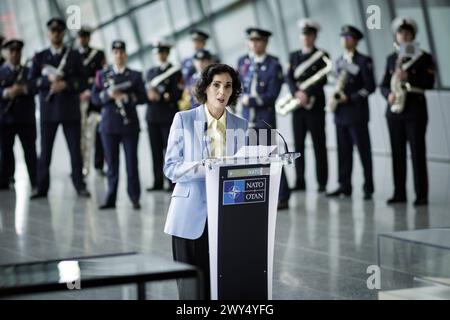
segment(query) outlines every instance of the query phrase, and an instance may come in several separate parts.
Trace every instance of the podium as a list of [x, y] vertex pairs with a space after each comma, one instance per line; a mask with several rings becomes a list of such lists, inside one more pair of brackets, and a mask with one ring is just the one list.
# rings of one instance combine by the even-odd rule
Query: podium
[[293, 164], [299, 153], [287, 153], [283, 155], [268, 156], [232, 157], [205, 159], [205, 166], [207, 198], [211, 299], [220, 300], [272, 299], [273, 258], [278, 197], [283, 164]]

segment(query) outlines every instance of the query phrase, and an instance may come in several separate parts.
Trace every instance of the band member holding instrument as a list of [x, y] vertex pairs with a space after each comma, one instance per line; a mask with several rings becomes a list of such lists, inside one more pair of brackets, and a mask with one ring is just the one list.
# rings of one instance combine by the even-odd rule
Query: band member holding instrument
[[57, 18], [52, 18], [47, 22], [48, 36], [51, 42], [50, 48], [38, 53], [34, 57], [29, 77], [36, 87], [39, 93], [40, 105], [41, 135], [41, 151], [38, 163], [37, 184], [36, 192], [30, 197], [33, 199], [46, 197], [50, 186], [50, 168], [53, 146], [58, 127], [61, 123], [70, 153], [72, 169], [72, 181], [79, 196], [84, 197], [91, 197], [86, 188], [82, 173], [82, 160], [80, 144], [81, 132], [81, 119], [79, 94], [87, 87], [85, 79], [81, 57], [78, 52], [63, 44], [66, 27], [64, 20]]
[[[158, 66], [149, 69], [146, 75], [146, 87], [148, 99], [146, 117], [148, 132], [151, 148], [153, 163], [154, 182], [153, 187], [147, 188], [149, 192], [163, 189], [164, 181], [163, 167], [164, 157], [164, 153], [167, 146], [167, 142], [171, 125], [176, 112], [178, 112], [178, 102], [183, 92], [182, 74], [180, 68], [171, 64], [168, 60], [171, 48], [171, 44], [160, 41], [152, 45], [154, 54], [156, 55]], [[173, 189], [169, 181], [170, 186], [169, 189]]]
[[[428, 201], [428, 182], [425, 138], [428, 120], [427, 103], [424, 91], [433, 88], [435, 77], [435, 64], [431, 55], [417, 48], [413, 51], [405, 48], [414, 48], [414, 42], [417, 32], [417, 25], [414, 19], [399, 17], [392, 22], [392, 29], [395, 35], [395, 45], [397, 50], [388, 56], [385, 73], [381, 85], [381, 90], [388, 102], [386, 113], [387, 122], [389, 130], [391, 145], [394, 182], [394, 195], [386, 202], [389, 204], [402, 203], [406, 202], [407, 142], [410, 146], [416, 196], [414, 206], [426, 205]], [[407, 54], [409, 50], [412, 54]]]
[[97, 74], [96, 82], [92, 90], [93, 104], [102, 105], [102, 118], [100, 124], [100, 132], [108, 168], [107, 174], [108, 186], [105, 201], [98, 209], [106, 209], [115, 208], [119, 178], [119, 169], [120, 143], [124, 147], [127, 175], [127, 190], [134, 209], [140, 209], [140, 185], [137, 158], [139, 134], [140, 129], [136, 106], [146, 102], [145, 86], [140, 72], [129, 69], [126, 65], [127, 58], [125, 41], [117, 40], [112, 42], [113, 64], [105, 68]]
[[[305, 91], [298, 88], [307, 80], [313, 77], [326, 67], [324, 57], [328, 58], [328, 54], [325, 52], [316, 48], [315, 43], [320, 27], [318, 23], [309, 19], [303, 19], [298, 22], [302, 35], [301, 34], [302, 49], [291, 53], [289, 60], [289, 67], [286, 79], [288, 85], [292, 96], [299, 100], [300, 105], [293, 113], [293, 122], [295, 145], [296, 151], [300, 152], [302, 156], [296, 160], [296, 175], [297, 179], [294, 190], [305, 190], [304, 167], [305, 169], [305, 140], [307, 132], [310, 132], [313, 144], [316, 162], [316, 174], [319, 192], [325, 192], [328, 176], [328, 168], [325, 129], [325, 96], [323, 88], [327, 82], [326, 74], [320, 77], [309, 87]], [[298, 74], [299, 69], [302, 73]]]
[[0, 154], [0, 189], [9, 189], [11, 173], [15, 171], [11, 166], [10, 158], [14, 160], [13, 148], [16, 135], [19, 137], [23, 150], [29, 176], [31, 188], [35, 188], [36, 184], [37, 161], [36, 148], [36, 127], [35, 110], [34, 91], [33, 84], [27, 78], [29, 67], [21, 64], [22, 49], [25, 44], [20, 40], [13, 39], [5, 42], [2, 48], [5, 52], [6, 57], [6, 61], [0, 68], [0, 148], [2, 151]]
[[[338, 88], [329, 99], [327, 107], [336, 100], [335, 118], [338, 153], [338, 166], [339, 170], [338, 177], [339, 186], [337, 190], [326, 195], [330, 197], [348, 196], [352, 194], [351, 180], [353, 163], [353, 146], [356, 145], [360, 156], [364, 174], [364, 182], [363, 191], [365, 200], [371, 200], [374, 189], [372, 171], [372, 161], [371, 146], [368, 126], [369, 118], [369, 110], [368, 97], [375, 89], [372, 59], [356, 50], [358, 43], [363, 37], [363, 33], [354, 26], [346, 25], [341, 28], [341, 42], [345, 52], [337, 61], [337, 71], [339, 75], [337, 84]], [[342, 73], [346, 77], [341, 77]]]
[[101, 50], [90, 47], [90, 42], [92, 30], [84, 26], [78, 31], [78, 51], [81, 55], [88, 88], [80, 94], [81, 105], [82, 129], [81, 145], [83, 160], [83, 173], [85, 176], [89, 174], [91, 151], [95, 138], [94, 168], [103, 176], [104, 156], [100, 135], [98, 131], [98, 126], [100, 119], [100, 112], [101, 106], [96, 106], [90, 101], [92, 84], [94, 84], [96, 73], [103, 68], [106, 62], [105, 53]]
[[[1, 188], [5, 189], [9, 189], [10, 184], [15, 182], [14, 181], [15, 165], [15, 161], [14, 154], [10, 154], [7, 160], [5, 157], [4, 160], [3, 166], [5, 166], [9, 171], [8, 176], [9, 174], [9, 181], [10, 181], [6, 186], [6, 184], [0, 187]], [[0, 66], [2, 66], [5, 61], [4, 54], [5, 56], [4, 51], [6, 50], [0, 50]], [[0, 33], [0, 47], [1, 49], [5, 40], [4, 36]], [[2, 150], [0, 145], [0, 155], [1, 157]]]
[[[194, 54], [188, 58], [184, 59], [182, 62], [182, 69], [183, 81], [185, 84], [192, 83], [191, 78], [196, 72], [194, 61], [194, 56], [197, 52], [201, 50], [205, 50], [207, 42], [210, 37], [208, 33], [203, 31], [199, 29], [192, 29], [190, 32], [193, 47], [194, 51]], [[212, 56], [213, 62], [218, 63], [220, 59], [216, 56]]]
[[200, 77], [202, 72], [210, 65], [214, 63], [214, 59], [212, 55], [209, 51], [205, 49], [201, 49], [196, 52], [193, 57], [194, 61], [194, 64], [196, 72], [190, 79], [190, 83], [186, 85], [190, 93], [190, 108], [192, 109], [197, 107], [200, 105], [196, 99], [193, 90], [197, 81]]
[[[248, 28], [246, 31], [250, 53], [245, 55], [238, 60], [238, 69], [243, 85], [243, 95], [241, 101], [243, 108], [243, 117], [249, 121], [249, 127], [255, 129], [257, 133], [258, 139], [257, 143], [270, 145], [275, 144], [275, 140], [271, 135], [271, 131], [266, 124], [269, 124], [272, 128], [276, 128], [275, 102], [280, 92], [284, 79], [281, 65], [277, 57], [271, 55], [266, 53], [269, 37], [273, 34], [269, 31], [257, 28]], [[281, 180], [278, 209], [287, 209], [290, 196], [290, 191], [285, 174], [283, 169]], [[261, 132], [269, 132], [268, 136], [262, 137], [262, 142], [259, 138]]]

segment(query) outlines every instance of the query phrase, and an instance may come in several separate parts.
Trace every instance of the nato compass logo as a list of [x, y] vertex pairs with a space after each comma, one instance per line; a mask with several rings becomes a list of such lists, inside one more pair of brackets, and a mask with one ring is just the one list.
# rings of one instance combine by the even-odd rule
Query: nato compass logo
[[265, 198], [266, 190], [266, 179], [247, 179], [243, 180], [234, 180], [224, 181], [223, 196], [223, 205], [232, 205], [250, 203], [264, 202], [266, 197]]

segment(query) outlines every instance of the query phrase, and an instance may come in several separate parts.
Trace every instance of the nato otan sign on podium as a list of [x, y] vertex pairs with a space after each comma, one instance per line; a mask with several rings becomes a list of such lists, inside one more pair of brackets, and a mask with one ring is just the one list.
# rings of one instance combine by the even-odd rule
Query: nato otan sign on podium
[[272, 299], [273, 258], [277, 207], [282, 165], [281, 157], [269, 155], [274, 150], [274, 146], [243, 147], [235, 156], [216, 159], [206, 163], [206, 179], [208, 218], [209, 247], [210, 253], [211, 299]]

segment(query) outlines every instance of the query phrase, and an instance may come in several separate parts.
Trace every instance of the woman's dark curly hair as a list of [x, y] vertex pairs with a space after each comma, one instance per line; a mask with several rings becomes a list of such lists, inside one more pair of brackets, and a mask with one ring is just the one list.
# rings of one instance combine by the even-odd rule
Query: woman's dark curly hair
[[238, 73], [233, 68], [228, 65], [216, 63], [209, 66], [202, 72], [200, 77], [197, 81], [194, 88], [194, 96], [198, 103], [203, 104], [207, 101], [206, 89], [212, 82], [215, 75], [219, 74], [228, 73], [232, 80], [232, 93], [227, 104], [227, 105], [232, 106], [236, 105], [238, 98], [242, 91], [241, 82]]

